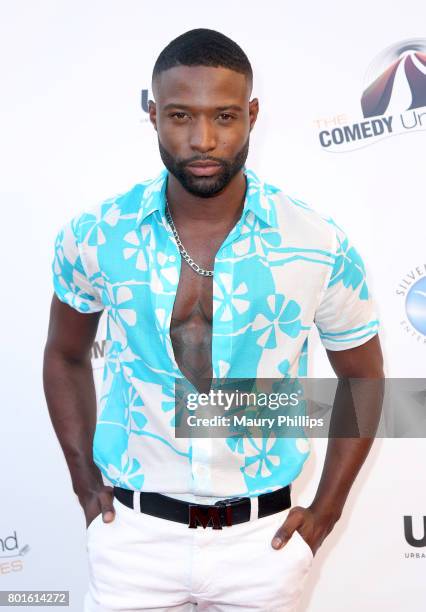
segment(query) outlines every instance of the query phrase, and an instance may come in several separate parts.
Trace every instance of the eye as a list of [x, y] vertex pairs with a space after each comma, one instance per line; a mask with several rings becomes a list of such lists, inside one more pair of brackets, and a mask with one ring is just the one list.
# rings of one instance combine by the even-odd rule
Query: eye
[[186, 113], [182, 111], [180, 112], [175, 112], [170, 115], [170, 117], [175, 118], [179, 120], [186, 119], [184, 118], [188, 117], [187, 113]]
[[230, 122], [234, 117], [231, 114], [227, 113], [221, 113], [219, 116], [221, 119], [222, 120], [226, 122]]

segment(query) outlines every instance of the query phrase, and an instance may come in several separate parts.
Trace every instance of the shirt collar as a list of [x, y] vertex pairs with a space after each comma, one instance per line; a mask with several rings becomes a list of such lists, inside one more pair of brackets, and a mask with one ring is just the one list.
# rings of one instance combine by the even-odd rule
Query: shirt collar
[[[278, 227], [277, 213], [276, 208], [276, 198], [272, 197], [281, 190], [271, 185], [262, 182], [252, 170], [244, 168], [244, 173], [247, 179], [247, 188], [242, 217], [247, 211], [251, 210], [258, 218], [271, 227]], [[165, 216], [165, 195], [167, 183], [168, 170], [165, 167], [156, 178], [145, 183], [140, 205], [136, 219], [136, 226], [138, 226], [152, 213], [156, 211], [160, 212], [161, 216]]]

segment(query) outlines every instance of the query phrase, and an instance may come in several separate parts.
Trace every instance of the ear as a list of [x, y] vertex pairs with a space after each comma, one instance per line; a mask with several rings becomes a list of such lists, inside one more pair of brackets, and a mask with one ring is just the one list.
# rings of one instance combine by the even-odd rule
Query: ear
[[254, 126], [255, 123], [258, 115], [259, 109], [259, 102], [257, 98], [253, 98], [249, 103], [249, 110], [250, 128], [250, 132]]
[[155, 130], [157, 131], [156, 112], [156, 103], [152, 100], [148, 100], [148, 110], [150, 122], [151, 122]]

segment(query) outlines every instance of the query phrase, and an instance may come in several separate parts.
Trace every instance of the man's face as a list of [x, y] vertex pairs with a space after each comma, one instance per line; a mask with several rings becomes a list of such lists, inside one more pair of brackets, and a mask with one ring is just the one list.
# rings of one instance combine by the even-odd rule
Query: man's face
[[258, 109], [258, 99], [249, 101], [251, 86], [244, 75], [230, 69], [200, 66], [178, 66], [162, 72], [153, 83], [153, 92], [157, 103], [150, 102], [149, 109], [150, 119], [157, 131], [160, 154], [164, 164], [188, 192], [200, 197], [210, 197], [222, 191], [231, 180], [243, 167], [247, 157], [249, 145], [249, 134], [256, 120]]

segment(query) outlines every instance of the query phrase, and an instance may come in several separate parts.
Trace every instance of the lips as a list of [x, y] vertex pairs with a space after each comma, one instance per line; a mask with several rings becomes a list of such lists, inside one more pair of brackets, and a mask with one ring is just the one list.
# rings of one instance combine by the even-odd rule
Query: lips
[[192, 174], [196, 176], [211, 176], [215, 174], [219, 171], [221, 167], [219, 163], [208, 161], [203, 162], [194, 162], [186, 166]]

